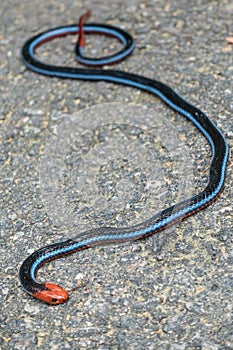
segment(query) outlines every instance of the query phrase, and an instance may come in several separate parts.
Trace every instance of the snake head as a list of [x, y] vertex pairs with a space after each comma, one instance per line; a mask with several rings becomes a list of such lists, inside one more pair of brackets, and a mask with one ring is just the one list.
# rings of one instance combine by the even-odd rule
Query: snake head
[[64, 303], [68, 300], [69, 296], [69, 294], [63, 289], [59, 286], [55, 284], [45, 283], [45, 289], [39, 291], [33, 294], [34, 297], [45, 302], [46, 303], [52, 305], [56, 305]]

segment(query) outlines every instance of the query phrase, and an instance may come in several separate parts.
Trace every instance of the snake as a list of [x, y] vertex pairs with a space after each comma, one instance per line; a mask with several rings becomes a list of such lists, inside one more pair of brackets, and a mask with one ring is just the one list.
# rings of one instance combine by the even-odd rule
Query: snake
[[[43, 265], [55, 259], [69, 255], [79, 251], [106, 244], [134, 241], [145, 238], [163, 230], [206, 207], [214, 201], [222, 191], [225, 179], [228, 156], [228, 145], [222, 132], [204, 112], [188, 102], [169, 86], [162, 82], [136, 74], [110, 68], [106, 69], [102, 66], [109, 64], [114, 64], [121, 61], [131, 54], [134, 48], [133, 37], [124, 30], [112, 25], [93, 23], [84, 23], [90, 12], [86, 12], [80, 19], [78, 24], [62, 26], [47, 30], [36, 35], [26, 41], [22, 49], [22, 58], [26, 67], [36, 73], [51, 77], [91, 81], [103, 81], [139, 89], [157, 97], [165, 103], [168, 107], [193, 123], [198, 131], [203, 134], [210, 145], [212, 152], [212, 157], [208, 175], [208, 181], [203, 190], [189, 198], [183, 200], [157, 213], [150, 218], [138, 224], [127, 227], [101, 227], [93, 228], [81, 233], [78, 237], [60, 242], [47, 245], [34, 252], [26, 258], [20, 266], [19, 275], [22, 288], [30, 295], [50, 305], [62, 304], [69, 299], [69, 292], [55, 283], [39, 282], [36, 277], [38, 269]], [[84, 65], [84, 67], [71, 67], [47, 64], [37, 58], [36, 51], [41, 45], [55, 39], [68, 36], [69, 35], [76, 35], [78, 39], [75, 46], [75, 57], [78, 62]], [[84, 52], [84, 35], [94, 35], [111, 36], [121, 42], [121, 49], [116, 53], [106, 56], [97, 58], [87, 57]]]

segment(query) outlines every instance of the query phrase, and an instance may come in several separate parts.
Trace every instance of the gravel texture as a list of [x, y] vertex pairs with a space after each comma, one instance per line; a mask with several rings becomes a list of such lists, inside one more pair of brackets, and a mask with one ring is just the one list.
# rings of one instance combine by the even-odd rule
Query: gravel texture
[[[52, 307], [35, 300], [22, 291], [18, 276], [19, 266], [30, 253], [44, 245], [77, 235], [85, 227], [133, 224], [153, 215], [162, 201], [167, 207], [180, 193], [179, 184], [184, 177], [180, 165], [187, 162], [180, 157], [174, 158], [176, 153], [167, 147], [148, 131], [131, 125], [105, 125], [83, 134], [66, 155], [67, 172], [62, 175], [69, 207], [80, 216], [80, 227], [69, 225], [62, 218], [59, 200], [50, 202], [46, 196], [47, 188], [41, 176], [41, 158], [55, 149], [48, 142], [57, 133], [64, 117], [97, 105], [114, 107], [113, 102], [152, 107], [156, 106], [157, 112], [169, 120], [182, 146], [189, 153], [191, 184], [186, 185], [186, 190], [195, 193], [203, 187], [207, 179], [207, 170], [210, 163], [210, 147], [191, 124], [155, 100], [153, 96], [128, 88], [110, 84], [82, 82], [45, 78], [27, 70], [21, 61], [20, 50], [25, 40], [38, 32], [54, 27], [77, 22], [80, 15], [91, 7], [93, 12], [90, 22], [102, 22], [119, 26], [130, 32], [136, 39], [136, 48], [133, 55], [116, 67], [166, 82], [188, 100], [205, 111], [222, 130], [230, 147], [233, 143], [232, 115], [233, 111], [233, 45], [226, 42], [226, 38], [233, 36], [232, 18], [233, 4], [231, 0], [213, 1], [128, 1], [78, 1], [31, 1], [1, 0], [0, 63], [1, 90], [0, 117], [0, 171], [1, 293], [1, 349], [52, 349], [122, 349], [233, 350], [232, 303], [232, 189], [233, 183], [232, 154], [229, 158], [225, 188], [218, 200], [205, 210], [183, 221], [174, 228], [142, 241], [129, 244], [91, 249], [48, 264], [41, 269], [38, 277], [42, 280], [57, 282], [68, 289], [76, 288], [67, 304]], [[46, 61], [72, 64], [72, 53], [74, 42], [65, 39], [40, 49], [40, 56]], [[164, 180], [159, 188], [160, 167], [153, 166], [152, 177], [138, 159], [136, 166], [130, 156], [135, 139], [142, 148], [146, 145], [159, 160]], [[101, 47], [104, 51], [117, 49], [113, 39], [89, 38], [86, 43], [89, 54], [101, 54]], [[116, 151], [123, 143], [124, 155], [109, 158], [104, 146], [110, 144], [111, 137], [121, 141], [113, 147]], [[89, 160], [93, 176], [88, 177], [78, 163]], [[99, 146], [105, 161], [91, 165]], [[150, 122], [147, 113], [144, 118], [145, 126]], [[171, 196], [165, 191], [168, 184]], [[161, 191], [161, 197], [153, 195]]]

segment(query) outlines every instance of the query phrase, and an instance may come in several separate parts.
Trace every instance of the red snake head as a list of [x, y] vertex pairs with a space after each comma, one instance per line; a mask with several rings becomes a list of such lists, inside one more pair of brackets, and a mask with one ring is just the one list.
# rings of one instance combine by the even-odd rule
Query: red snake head
[[56, 305], [64, 303], [69, 299], [69, 294], [63, 289], [59, 286], [55, 284], [45, 283], [45, 285], [46, 289], [40, 291], [33, 294], [34, 297], [45, 302], [46, 303], [52, 305]]

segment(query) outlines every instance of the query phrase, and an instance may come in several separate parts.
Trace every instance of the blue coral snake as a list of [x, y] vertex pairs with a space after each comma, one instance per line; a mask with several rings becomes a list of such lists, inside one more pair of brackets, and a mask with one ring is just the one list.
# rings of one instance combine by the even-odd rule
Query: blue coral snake
[[[84, 20], [91, 14], [88, 12], [80, 18], [79, 24], [70, 25], [48, 30], [35, 36], [27, 41], [23, 47], [22, 54], [25, 65], [34, 72], [52, 77], [92, 81], [105, 81], [124, 85], [145, 91], [159, 98], [169, 107], [192, 122], [208, 141], [212, 149], [212, 160], [209, 170], [209, 179], [206, 187], [197, 194], [156, 214], [149, 219], [137, 225], [122, 228], [108, 227], [98, 227], [81, 234], [79, 239], [72, 239], [46, 246], [34, 252], [22, 263], [19, 274], [22, 287], [28, 293], [38, 299], [52, 305], [64, 303], [69, 297], [68, 292], [56, 284], [48, 283], [39, 283], [36, 278], [36, 273], [42, 265], [52, 260], [71, 254], [78, 251], [105, 244], [138, 240], [154, 234], [193, 214], [207, 206], [214, 201], [221, 191], [224, 183], [228, 156], [228, 146], [222, 133], [206, 114], [185, 100], [172, 89], [164, 83], [135, 74], [117, 70], [100, 68], [106, 64], [112, 64], [122, 60], [133, 52], [134, 46], [132, 37], [122, 29], [104, 24], [84, 24]], [[36, 49], [44, 43], [60, 37], [80, 34], [75, 49], [76, 60], [89, 67], [77, 68], [50, 65], [42, 62], [36, 58]], [[97, 59], [85, 57], [83, 49], [84, 45], [84, 34], [95, 34], [111, 36], [119, 40], [123, 47], [118, 53]]]

